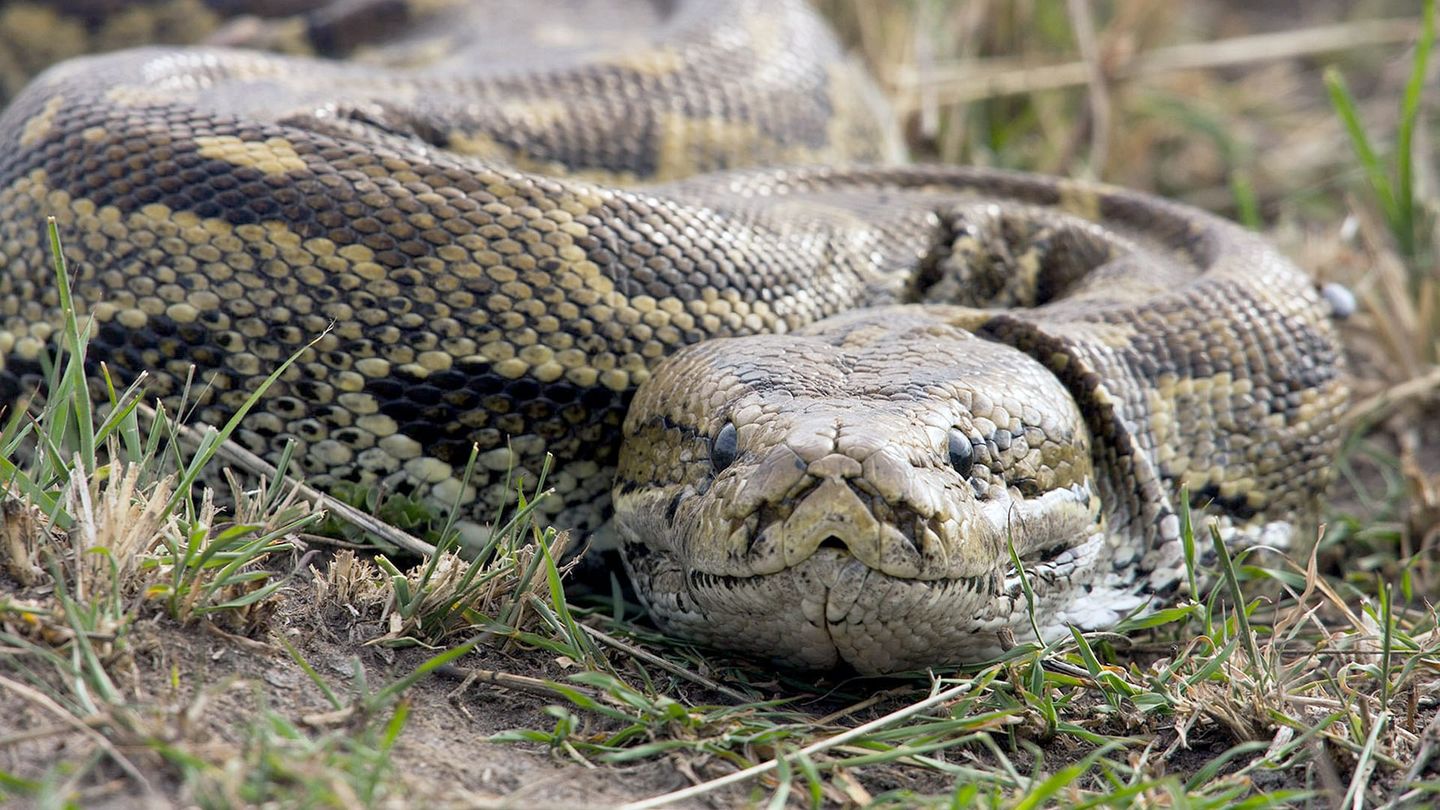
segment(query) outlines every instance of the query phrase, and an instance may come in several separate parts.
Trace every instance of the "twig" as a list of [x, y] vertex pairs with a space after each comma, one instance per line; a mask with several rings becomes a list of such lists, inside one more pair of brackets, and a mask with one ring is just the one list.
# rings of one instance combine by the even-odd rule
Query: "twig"
[[1421, 742], [1411, 765], [1400, 784], [1402, 788], [1419, 781], [1440, 743], [1440, 713], [1436, 713], [1421, 734]]
[[32, 728], [0, 737], [0, 749], [32, 740], [67, 733], [73, 729], [68, 725], [52, 725], [39, 728]]
[[1419, 399], [1440, 391], [1440, 367], [1436, 367], [1427, 374], [1411, 379], [1383, 390], [1358, 403], [1347, 411], [1343, 419], [1348, 427], [1370, 421], [1410, 400]]
[[600, 692], [581, 686], [566, 686], [562, 688], [541, 679], [493, 670], [460, 667], [452, 664], [446, 664], [437, 668], [435, 672], [462, 682], [456, 691], [461, 691], [473, 683], [479, 682], [524, 692], [548, 698], [567, 697], [566, 690], [572, 690], [598, 700], [604, 698]]
[[[342, 520], [410, 552], [421, 555], [433, 555], [436, 551], [435, 546], [342, 502], [337, 501], [299, 480], [286, 476], [283, 481], [284, 486], [292, 487], [317, 509], [323, 509]], [[236, 467], [260, 478], [274, 478], [279, 471], [272, 465], [232, 440], [223, 443], [216, 449], [216, 456]], [[175, 422], [174, 426], [179, 436], [186, 441], [197, 445], [204, 437], [204, 425], [192, 425]], [[153, 421], [157, 416], [153, 408], [141, 403], [137, 409]]]
[[879, 702], [884, 697], [883, 693], [876, 693], [858, 702], [813, 721], [813, 726], [822, 727], [830, 725], [841, 719], [869, 708]]
[[[337, 501], [305, 483], [287, 476], [284, 480], [286, 486], [291, 486], [318, 509], [322, 509], [356, 527], [415, 554], [430, 556], [436, 554], [436, 547], [347, 504]], [[217, 456], [259, 477], [272, 478], [278, 473], [275, 467], [233, 441], [226, 441], [216, 451]], [[183, 425], [183, 429], [194, 429]]]
[[969, 692], [974, 686], [966, 682], [934, 694], [928, 698], [834, 736], [816, 742], [793, 753], [683, 789], [619, 806], [619, 810], [648, 810], [687, 800], [735, 783], [742, 782], [776, 769], [782, 760], [788, 762], [807, 757], [846, 743]]
[[315, 545], [354, 550], [362, 550], [373, 549], [373, 543], [356, 542], [323, 535], [301, 532], [296, 535], [297, 538], [308, 545]]
[[[1280, 33], [1254, 35], [1160, 48], [1147, 52], [1110, 70], [1107, 77], [1112, 81], [1186, 70], [1207, 69], [1408, 41], [1416, 37], [1417, 21], [1411, 18], [1368, 20]], [[1012, 60], [986, 61], [932, 67], [923, 74], [913, 72], [899, 74], [895, 83], [896, 107], [907, 112], [917, 109], [922, 88], [932, 94], [935, 104], [960, 104], [994, 97], [1084, 85], [1091, 81], [1091, 66], [1083, 61], [1047, 65], [1015, 67]]]
[[255, 653], [267, 656], [273, 656], [277, 654], [276, 648], [264, 642], [238, 635], [224, 630], [210, 621], [205, 621], [200, 625], [204, 631], [210, 634]]

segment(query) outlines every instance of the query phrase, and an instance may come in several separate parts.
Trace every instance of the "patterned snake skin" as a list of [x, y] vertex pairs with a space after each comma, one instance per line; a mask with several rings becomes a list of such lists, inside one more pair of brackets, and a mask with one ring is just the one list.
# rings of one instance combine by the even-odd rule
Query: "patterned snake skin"
[[[221, 424], [280, 362], [329, 329], [269, 393], [238, 435], [246, 446], [273, 457], [288, 439], [313, 483], [381, 485], [441, 504], [464, 503], [468, 538], [554, 455], [543, 519], [621, 549], [638, 592], [665, 628], [716, 645], [803, 666], [888, 671], [982, 658], [1032, 630], [1012, 551], [1024, 563], [1042, 636], [1104, 625], [1173, 593], [1185, 580], [1176, 509], [1180, 488], [1236, 542], [1281, 542], [1312, 523], [1338, 437], [1335, 418], [1346, 395], [1330, 306], [1309, 278], [1254, 234], [1204, 213], [1132, 192], [1054, 178], [950, 167], [887, 167], [897, 139], [873, 88], [803, 2], [573, 3], [542, 18], [508, 3], [284, 0], [276, 17], [233, 20], [213, 41], [318, 53], [301, 57], [233, 47], [149, 48], [74, 59], [46, 71], [0, 116], [0, 397], [8, 403], [37, 386], [60, 320], [42, 229], [47, 214], [59, 218], [81, 311], [94, 317], [92, 355], [124, 378], [148, 370], [152, 395], [178, 398], [193, 364], [203, 382], [195, 418]], [[468, 487], [460, 479], [473, 444], [481, 462]]]

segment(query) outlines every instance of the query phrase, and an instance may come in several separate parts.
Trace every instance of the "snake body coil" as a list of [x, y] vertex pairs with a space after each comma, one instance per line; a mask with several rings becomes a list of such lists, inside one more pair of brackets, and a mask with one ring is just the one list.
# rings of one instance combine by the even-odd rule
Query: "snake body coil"
[[[1256, 236], [1202, 212], [1114, 188], [994, 171], [942, 167], [746, 169], [750, 165], [885, 160], [895, 140], [870, 87], [803, 2], [676, 3], [654, 20], [632, 19], [634, 4], [585, 4], [564, 19], [527, 17], [502, 4], [428, 4], [361, 49], [354, 8], [405, 3], [351, 3], [256, 27], [250, 36], [352, 57], [344, 61], [214, 47], [136, 50], [69, 61], [41, 75], [0, 116], [0, 394], [8, 402], [36, 386], [61, 319], [41, 233], [46, 215], [60, 218], [79, 308], [95, 320], [90, 354], [125, 376], [148, 370], [154, 395], [179, 397], [192, 364], [200, 371], [198, 419], [222, 423], [284, 358], [305, 349], [244, 424], [240, 440], [264, 455], [295, 439], [301, 466], [320, 486], [348, 480], [466, 506], [470, 533], [512, 495], [506, 480], [534, 480], [547, 452], [557, 459], [546, 521], [619, 542], [637, 589], [663, 625], [693, 637], [797, 664], [883, 671], [975, 658], [996, 651], [1006, 631], [1030, 627], [1013, 550], [1033, 587], [1042, 635], [1101, 625], [1173, 591], [1184, 579], [1175, 502], [1181, 487], [1235, 539], [1282, 539], [1312, 518], [1333, 455], [1344, 388], [1329, 308], [1306, 276]], [[460, 481], [472, 444], [481, 451], [478, 478]]]

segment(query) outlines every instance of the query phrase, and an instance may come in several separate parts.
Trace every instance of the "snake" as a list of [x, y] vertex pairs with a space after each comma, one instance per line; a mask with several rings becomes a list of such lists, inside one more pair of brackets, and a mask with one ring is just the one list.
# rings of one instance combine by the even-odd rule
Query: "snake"
[[[484, 543], [492, 517], [528, 486], [546, 488], [535, 515], [598, 548], [617, 548], [637, 595], [666, 633], [798, 668], [884, 673], [984, 660], [1023, 642], [1109, 627], [1191, 591], [1196, 560], [1185, 515], [1231, 545], [1285, 546], [1313, 529], [1337, 450], [1348, 387], [1335, 323], [1347, 306], [1257, 234], [1199, 209], [1099, 183], [977, 167], [906, 164], [887, 100], [808, 3], [770, 0], [517, 4], [392, 0], [298, 0], [245, 5], [157, 0], [143, 8], [201, 7], [218, 20], [207, 41], [80, 55], [43, 70], [0, 114], [0, 400], [13, 404], [43, 384], [65, 317], [44, 234], [47, 216], [59, 223], [76, 308], [89, 328], [88, 361], [205, 424], [223, 424], [264, 388], [233, 437], [272, 460], [287, 452], [314, 485], [399, 492], [459, 514], [466, 543]], [[93, 33], [106, 19], [102, 2], [75, 4], [74, 30]]]

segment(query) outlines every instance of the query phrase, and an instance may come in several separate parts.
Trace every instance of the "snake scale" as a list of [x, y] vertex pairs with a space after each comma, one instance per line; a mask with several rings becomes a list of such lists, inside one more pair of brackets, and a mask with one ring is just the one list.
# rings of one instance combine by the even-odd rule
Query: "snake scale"
[[[237, 433], [244, 445], [273, 458], [287, 439], [313, 483], [383, 486], [443, 505], [464, 503], [468, 537], [553, 455], [543, 519], [620, 550], [639, 594], [661, 626], [689, 638], [799, 666], [882, 672], [984, 658], [1015, 637], [1105, 626], [1184, 587], [1178, 493], [1236, 542], [1281, 542], [1312, 523], [1336, 448], [1345, 384], [1332, 307], [1312, 280], [1256, 235], [1201, 211], [1104, 185], [984, 169], [894, 164], [896, 133], [874, 88], [806, 3], [736, 0], [535, 5], [403, 0], [274, 0], [195, 47], [146, 47], [72, 59], [46, 71], [15, 97], [0, 120], [0, 395], [8, 403], [37, 386], [57, 338], [58, 300], [42, 235], [45, 216], [59, 218], [80, 311], [93, 319], [91, 355], [124, 378], [148, 371], [150, 392], [173, 403], [197, 368], [195, 418], [221, 424], [287, 356], [302, 352]], [[94, 2], [55, 4], [84, 33], [106, 21]], [[229, 13], [235, 2], [154, 0], [153, 6]], [[475, 478], [461, 484], [472, 445], [481, 453]]]

